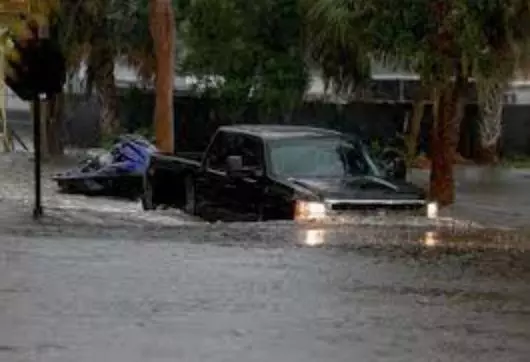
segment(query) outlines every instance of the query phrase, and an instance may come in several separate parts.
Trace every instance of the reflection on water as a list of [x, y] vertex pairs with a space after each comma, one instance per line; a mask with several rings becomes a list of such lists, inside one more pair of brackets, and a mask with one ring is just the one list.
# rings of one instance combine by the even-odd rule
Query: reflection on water
[[325, 242], [325, 230], [319, 229], [313, 229], [311, 230], [303, 230], [302, 233], [302, 238], [303, 244], [307, 245], [308, 246], [314, 246], [312, 247], [323, 245]]
[[[330, 230], [322, 229], [312, 229], [308, 230], [299, 230], [299, 242], [306, 246], [315, 247], [321, 246], [325, 244], [333, 244], [337, 242], [333, 237], [334, 232]], [[432, 247], [441, 246], [443, 243], [443, 238], [441, 234], [437, 231], [427, 231], [419, 235], [419, 242], [423, 245], [427, 247]], [[387, 238], [384, 238], [380, 235], [375, 234], [373, 238], [382, 240], [383, 239], [387, 240]], [[362, 234], [357, 236], [362, 237]]]
[[434, 231], [427, 231], [429, 232], [425, 232], [422, 242], [425, 246], [432, 247], [436, 246], [436, 245], [440, 244], [440, 237], [438, 233]]

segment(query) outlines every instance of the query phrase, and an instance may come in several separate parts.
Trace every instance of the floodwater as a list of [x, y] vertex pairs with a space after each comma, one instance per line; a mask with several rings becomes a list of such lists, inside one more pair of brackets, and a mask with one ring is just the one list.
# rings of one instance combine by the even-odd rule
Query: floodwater
[[473, 244], [480, 235], [469, 234], [450, 238], [441, 232], [374, 226], [310, 228], [288, 226], [219, 225], [177, 228], [156, 238], [119, 236], [102, 239], [58, 237], [2, 237], [0, 244], [0, 361], [77, 361], [204, 361], [285, 362], [336, 361], [452, 361], [527, 361], [530, 354], [530, 258], [525, 250], [477, 249]]
[[[0, 362], [169, 361], [281, 362], [344, 361], [527, 362], [530, 354], [530, 236], [520, 233], [480, 228], [448, 218], [435, 223], [387, 218], [365, 218], [344, 224], [313, 226], [287, 223], [257, 224], [206, 224], [173, 210], [144, 214], [138, 204], [55, 194], [55, 184], [44, 182], [45, 220], [40, 224], [30, 222], [31, 192], [30, 161], [18, 158], [1, 163], [0, 218]], [[516, 174], [499, 181], [500, 187], [460, 181], [457, 213], [487, 225], [527, 226], [530, 207], [527, 178]]]

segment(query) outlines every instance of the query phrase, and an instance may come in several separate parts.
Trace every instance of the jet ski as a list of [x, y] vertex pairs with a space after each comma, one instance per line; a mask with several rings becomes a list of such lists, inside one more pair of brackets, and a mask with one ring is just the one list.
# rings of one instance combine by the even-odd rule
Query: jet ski
[[56, 182], [61, 193], [77, 194], [121, 197], [133, 199], [137, 199], [143, 191], [143, 177], [149, 162], [151, 154], [157, 151], [156, 147], [143, 137], [134, 135], [123, 135], [118, 138], [110, 149], [104, 154], [87, 158], [76, 167], [59, 174], [54, 175], [52, 179]]

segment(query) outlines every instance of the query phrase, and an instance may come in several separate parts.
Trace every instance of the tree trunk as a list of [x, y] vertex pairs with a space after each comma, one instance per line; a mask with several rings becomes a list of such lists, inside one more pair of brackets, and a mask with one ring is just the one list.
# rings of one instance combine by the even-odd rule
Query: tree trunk
[[48, 112], [46, 132], [48, 149], [50, 156], [61, 156], [64, 152], [63, 127], [63, 118], [64, 94], [61, 93], [54, 96], [48, 103]]
[[504, 82], [479, 78], [476, 84], [478, 105], [481, 117], [480, 124], [480, 142], [478, 146], [478, 161], [483, 164], [494, 164], [498, 163], [497, 151], [497, 147], [502, 134], [502, 127], [504, 100], [504, 95], [508, 85]]
[[115, 67], [114, 61], [115, 59], [114, 54], [110, 46], [105, 41], [100, 39], [92, 45], [89, 61], [89, 76], [95, 88], [101, 108], [100, 121], [100, 128], [102, 139], [107, 140], [116, 135], [120, 129], [120, 123], [118, 113], [118, 93], [116, 85], [114, 73]]
[[421, 91], [416, 97], [413, 104], [413, 111], [412, 118], [409, 124], [408, 131], [405, 141], [406, 145], [406, 160], [408, 169], [412, 165], [417, 153], [418, 144], [418, 140], [421, 129], [421, 123], [424, 115], [425, 103], [423, 99], [423, 95]]
[[495, 142], [495, 144], [479, 144], [477, 152], [477, 157], [476, 159], [479, 164], [488, 165], [497, 165], [499, 162], [498, 150], [498, 146]]
[[114, 75], [105, 77], [105, 82], [99, 87], [98, 92], [100, 98], [101, 110], [101, 126], [102, 136], [105, 138], [111, 138], [119, 133], [120, 129], [120, 123], [118, 115], [118, 91], [115, 82]]
[[453, 82], [443, 87], [435, 100], [433, 126], [431, 132], [431, 157], [430, 194], [431, 199], [438, 202], [440, 206], [447, 206], [454, 203], [455, 197], [454, 172], [454, 162], [458, 143], [461, 119], [462, 119], [464, 107], [464, 93], [466, 81], [461, 75], [457, 75], [455, 82]]
[[107, 139], [114, 136], [119, 132], [120, 124], [118, 114], [118, 93], [115, 81], [114, 72], [114, 59], [115, 58], [106, 53], [101, 60], [99, 72], [100, 72], [99, 76], [96, 82], [96, 87], [101, 106], [101, 126], [102, 136]]
[[[64, 150], [62, 135], [62, 126], [60, 113], [62, 109], [58, 103], [57, 98], [63, 95], [57, 95], [49, 100], [41, 100], [40, 109], [40, 121], [39, 128], [41, 136], [41, 155], [43, 160], [47, 161], [50, 157], [62, 155]], [[33, 120], [33, 108], [31, 107], [31, 116]]]
[[149, 14], [150, 30], [154, 44], [156, 63], [156, 72], [155, 81], [156, 97], [154, 114], [156, 145], [163, 152], [173, 153], [174, 149], [173, 83], [174, 79], [175, 49], [175, 39], [176, 35], [174, 15], [171, 0], [150, 0], [149, 5]]

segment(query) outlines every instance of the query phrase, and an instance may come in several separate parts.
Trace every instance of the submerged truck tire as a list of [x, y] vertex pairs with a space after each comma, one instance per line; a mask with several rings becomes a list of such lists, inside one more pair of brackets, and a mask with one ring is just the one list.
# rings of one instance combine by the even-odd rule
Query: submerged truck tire
[[152, 182], [148, 176], [146, 175], [143, 180], [144, 185], [143, 190], [143, 192], [140, 198], [142, 207], [145, 211], [155, 210], [157, 206], [154, 202], [153, 193], [153, 187]]

